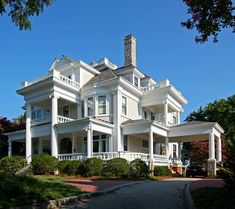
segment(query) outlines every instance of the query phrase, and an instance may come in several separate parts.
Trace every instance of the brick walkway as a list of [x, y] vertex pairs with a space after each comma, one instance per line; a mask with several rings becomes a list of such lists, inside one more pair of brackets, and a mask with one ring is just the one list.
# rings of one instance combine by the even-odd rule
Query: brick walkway
[[127, 184], [134, 181], [128, 180], [95, 180], [97, 181], [91, 180], [79, 180], [76, 179], [72, 180], [68, 180], [64, 181], [64, 182], [80, 188], [82, 190], [80, 191], [93, 192], [99, 191], [101, 190], [116, 186]]
[[194, 190], [202, 188], [211, 187], [220, 188], [224, 186], [225, 185], [223, 179], [202, 179], [204, 180], [199, 180], [191, 182], [190, 186], [190, 190]]

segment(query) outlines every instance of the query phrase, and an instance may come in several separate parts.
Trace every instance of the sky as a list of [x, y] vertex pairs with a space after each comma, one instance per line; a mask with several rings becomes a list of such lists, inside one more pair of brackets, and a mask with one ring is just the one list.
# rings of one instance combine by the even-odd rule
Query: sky
[[176, 88], [181, 91], [188, 101], [188, 104], [184, 106], [184, 112], [181, 117], [182, 121], [191, 112], [217, 99], [225, 98], [234, 94], [235, 79], [234, 60], [234, 36], [230, 30], [222, 31], [219, 36], [219, 43], [215, 44], [211, 41], [204, 44], [196, 44], [194, 38], [197, 34], [196, 30], [190, 31], [182, 27], [180, 23], [188, 18], [186, 6], [179, 0], [98, 0], [56, 0], [51, 7], [45, 9], [44, 13], [37, 17], [32, 17], [32, 31], [20, 31], [11, 21], [7, 15], [0, 16], [0, 38], [1, 84], [0, 93], [1, 97], [0, 108], [0, 116], [5, 116], [11, 119], [16, 117], [23, 113], [24, 98], [15, 91], [20, 88], [21, 82], [35, 79], [46, 74], [54, 59], [66, 55], [77, 60], [82, 60], [88, 63], [106, 57], [120, 68], [124, 65], [123, 40], [126, 35], [133, 34], [137, 40], [137, 68], [157, 81], [169, 79]]

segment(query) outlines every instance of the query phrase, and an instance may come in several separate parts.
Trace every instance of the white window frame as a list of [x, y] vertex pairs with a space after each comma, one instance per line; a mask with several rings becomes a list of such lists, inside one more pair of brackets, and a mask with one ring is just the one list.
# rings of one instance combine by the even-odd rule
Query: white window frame
[[[138, 84], [140, 83], [139, 76], [138, 78], [135, 74], [134, 77], [134, 82], [133, 80], [134, 87], [135, 85], [138, 89], [140, 85]], [[137, 86], [136, 83], [136, 79], [137, 81]]]
[[[128, 102], [127, 101], [127, 97], [122, 95], [121, 105], [122, 109], [122, 115], [127, 116], [127, 106]], [[125, 100], [125, 112], [123, 112], [123, 97]]]
[[[94, 97], [88, 97], [87, 100], [87, 116], [94, 116], [95, 112], [95, 104]], [[89, 108], [92, 108], [90, 107], [89, 107], [89, 103], [88, 102], [91, 98], [92, 100], [92, 104], [93, 110], [92, 114], [89, 114]]]
[[[97, 99], [98, 101], [98, 107], [97, 105], [98, 111], [97, 110], [98, 114], [99, 115], [106, 115], [107, 113], [107, 96], [105, 95], [99, 95]], [[105, 106], [105, 112], [104, 113], [100, 113], [100, 105]], [[105, 103], [104, 104], [100, 104], [99, 98], [100, 98], [103, 97], [105, 98]]]

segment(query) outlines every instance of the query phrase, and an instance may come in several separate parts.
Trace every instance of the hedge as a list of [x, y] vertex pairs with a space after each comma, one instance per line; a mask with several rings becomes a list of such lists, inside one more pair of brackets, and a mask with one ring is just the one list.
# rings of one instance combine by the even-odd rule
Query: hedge
[[24, 167], [24, 161], [18, 156], [13, 156], [11, 157], [3, 157], [0, 161], [0, 170], [8, 174], [12, 174], [16, 173], [16, 172]]
[[129, 173], [129, 168], [128, 161], [126, 159], [120, 158], [115, 158], [110, 160], [109, 160], [105, 163], [103, 173], [104, 176], [110, 176], [123, 177], [127, 177]]
[[171, 176], [172, 174], [168, 167], [169, 166], [155, 166], [154, 169], [154, 175], [157, 176]]
[[131, 162], [130, 163], [129, 167], [130, 171], [129, 172], [131, 177], [135, 177], [137, 178], [142, 177], [146, 177], [149, 173], [149, 167], [143, 160], [139, 159], [136, 159]]
[[104, 164], [103, 160], [102, 160], [98, 158], [89, 158], [81, 165], [80, 172], [83, 176], [91, 177], [92, 176], [100, 176], [102, 174], [103, 168], [103, 162]]
[[41, 154], [40, 154], [33, 156], [31, 166], [32, 164], [32, 170], [33, 174], [50, 174], [54, 173], [54, 171], [58, 169], [59, 160], [56, 158], [47, 154], [43, 153]]

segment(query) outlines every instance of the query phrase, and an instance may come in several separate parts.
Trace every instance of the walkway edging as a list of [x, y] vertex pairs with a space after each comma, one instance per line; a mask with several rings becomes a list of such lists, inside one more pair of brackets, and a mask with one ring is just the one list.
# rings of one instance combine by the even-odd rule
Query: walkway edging
[[185, 185], [184, 192], [184, 196], [186, 209], [197, 209], [192, 198], [190, 191], [190, 183], [188, 183]]
[[113, 192], [123, 187], [132, 185], [141, 183], [149, 180], [140, 180], [142, 181], [133, 182], [120, 185], [105, 189], [104, 189], [100, 191], [88, 193], [84, 193], [77, 196], [73, 196], [64, 198], [62, 198], [55, 200], [50, 200], [48, 205], [47, 208], [48, 209], [57, 209], [61, 207], [62, 205], [78, 201], [79, 200], [87, 198], [95, 197], [109, 193]]

